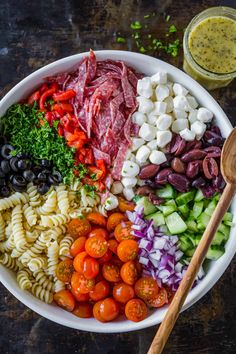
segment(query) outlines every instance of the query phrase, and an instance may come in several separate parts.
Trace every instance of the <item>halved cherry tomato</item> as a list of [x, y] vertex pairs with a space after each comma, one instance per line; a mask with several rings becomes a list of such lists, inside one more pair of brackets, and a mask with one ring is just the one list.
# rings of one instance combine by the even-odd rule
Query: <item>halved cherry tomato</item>
[[117, 302], [112, 298], [107, 298], [105, 299], [100, 301], [94, 304], [98, 306], [94, 306], [93, 311], [94, 317], [100, 321], [104, 322], [108, 322], [113, 320], [118, 317], [119, 313], [119, 306]]
[[127, 219], [126, 215], [122, 214], [123, 213], [115, 212], [117, 213], [113, 213], [108, 217], [107, 224], [107, 230], [111, 232], [111, 231], [115, 230], [116, 226], [122, 222], [122, 221], [126, 221]]
[[134, 203], [130, 201], [128, 201], [123, 198], [119, 197], [118, 200], [119, 200], [119, 204], [118, 206], [121, 212], [132, 211], [133, 211], [135, 207], [135, 203]]
[[123, 221], [115, 227], [114, 235], [117, 241], [120, 242], [124, 240], [134, 239], [135, 238], [133, 234], [132, 233], [132, 223], [129, 221]]
[[85, 247], [86, 237], [82, 236], [82, 237], [77, 238], [73, 243], [71, 246], [70, 250], [70, 254], [74, 257], [78, 254], [84, 251], [85, 251]]
[[96, 302], [93, 307], [93, 314], [94, 318], [101, 322], [106, 322], [101, 315], [101, 307], [100, 307], [102, 303], [103, 300], [99, 300], [101, 301]]
[[87, 256], [88, 256], [87, 252], [83, 251], [85, 252], [80, 252], [82, 253], [77, 254], [73, 261], [73, 265], [75, 269], [78, 273], [83, 274], [84, 261]]
[[74, 272], [71, 279], [71, 285], [74, 290], [82, 294], [84, 294], [88, 293], [92, 290], [94, 289], [95, 284], [95, 280], [93, 279], [86, 279], [83, 274], [79, 274], [78, 272]]
[[98, 259], [98, 263], [101, 264], [102, 264], [106, 263], [110, 261], [113, 255], [112, 251], [109, 249], [108, 249], [106, 253], [100, 258]]
[[109, 234], [108, 234], [107, 230], [106, 230], [103, 228], [96, 228], [92, 229], [88, 236], [88, 237], [99, 236], [97, 235], [104, 237], [106, 239], [108, 239]]
[[134, 261], [129, 261], [122, 265], [120, 272], [121, 277], [124, 282], [130, 285], [134, 285], [138, 277], [138, 273], [136, 265]]
[[147, 317], [148, 311], [146, 304], [141, 300], [139, 299], [130, 299], [132, 300], [128, 301], [125, 307], [125, 314], [128, 319], [134, 322], [138, 322], [143, 320]]
[[98, 275], [99, 271], [99, 264], [96, 259], [93, 258], [88, 256], [89, 257], [85, 257], [83, 264], [83, 275], [84, 275], [86, 279], [92, 279], [96, 277]]
[[137, 257], [138, 253], [138, 245], [137, 241], [133, 240], [124, 240], [118, 245], [117, 252], [118, 257], [122, 260], [120, 261], [126, 262], [130, 260], [134, 260]]
[[81, 218], [83, 219], [76, 218], [78, 219], [72, 219], [67, 226], [67, 230], [70, 235], [71, 236], [75, 239], [79, 237], [86, 236], [88, 235], [91, 230], [91, 226], [89, 222], [86, 218]]
[[104, 264], [102, 268], [102, 273], [105, 279], [110, 282], [116, 282], [120, 281], [121, 278], [120, 277], [119, 267], [117, 265], [110, 263], [106, 263], [108, 264]]
[[135, 284], [135, 292], [138, 297], [145, 301], [148, 301], [157, 297], [159, 290], [156, 280], [150, 277], [143, 277], [139, 279], [138, 279], [136, 283]]
[[72, 312], [74, 310], [75, 304], [75, 300], [73, 296], [69, 290], [62, 290], [56, 293], [55, 293], [53, 297], [55, 302], [57, 303], [57, 305], [68, 311]]
[[147, 301], [147, 304], [152, 307], [158, 308], [163, 306], [168, 303], [168, 301], [167, 292], [165, 288], [161, 288], [158, 293], [157, 296]]
[[94, 236], [92, 237], [91, 237], [86, 240], [85, 247], [86, 252], [92, 257], [96, 258], [100, 258], [106, 253], [108, 248], [108, 244], [104, 237], [100, 236]]
[[79, 293], [78, 291], [71, 287], [71, 292], [75, 298], [78, 302], [82, 302], [89, 301], [90, 297], [89, 299], [89, 293], [83, 294]]
[[117, 283], [113, 288], [113, 296], [115, 300], [124, 304], [126, 303], [133, 298], [134, 298], [135, 294], [133, 287], [125, 283]]
[[90, 298], [94, 301], [98, 301], [103, 299], [107, 297], [109, 295], [110, 289], [109, 283], [107, 281], [103, 280], [103, 281], [98, 282], [95, 286], [93, 290], [89, 292], [89, 294]]
[[101, 214], [97, 212], [92, 212], [87, 215], [87, 218], [92, 224], [104, 227], [106, 227], [106, 218]]
[[78, 317], [83, 318], [88, 318], [92, 317], [93, 314], [92, 305], [88, 303], [83, 302], [85, 303], [76, 304], [76, 305], [72, 313]]
[[64, 282], [70, 282], [72, 275], [74, 271], [73, 262], [74, 261], [70, 259], [66, 259], [62, 261], [57, 265], [56, 271], [56, 275], [58, 279]]
[[121, 268], [123, 264], [123, 263], [117, 255], [113, 255], [111, 262], [111, 263], [115, 265], [120, 269], [121, 269]]
[[113, 239], [110, 239], [108, 242], [108, 246], [111, 251], [116, 254], [117, 254], [117, 250], [119, 243], [118, 244], [117, 240]]
[[166, 286], [165, 285], [165, 289], [167, 293], [168, 303], [171, 303], [172, 299], [173, 301], [174, 293], [170, 287]]

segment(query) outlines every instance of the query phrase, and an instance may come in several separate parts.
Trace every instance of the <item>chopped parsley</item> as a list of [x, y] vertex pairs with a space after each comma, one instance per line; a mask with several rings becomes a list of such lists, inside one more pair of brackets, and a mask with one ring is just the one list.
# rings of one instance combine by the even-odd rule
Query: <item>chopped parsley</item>
[[126, 43], [126, 39], [123, 37], [117, 37], [116, 40], [117, 43]]
[[85, 191], [87, 195], [93, 198], [95, 198], [96, 195], [95, 190], [96, 190], [95, 186], [90, 186], [92, 185], [85, 184], [84, 187]]
[[134, 21], [136, 22], [131, 23], [130, 27], [132, 28], [130, 29], [137, 30], [142, 29], [142, 26], [140, 22], [138, 21]]
[[177, 29], [175, 25], [171, 25], [169, 28], [169, 33], [173, 33], [177, 32]]

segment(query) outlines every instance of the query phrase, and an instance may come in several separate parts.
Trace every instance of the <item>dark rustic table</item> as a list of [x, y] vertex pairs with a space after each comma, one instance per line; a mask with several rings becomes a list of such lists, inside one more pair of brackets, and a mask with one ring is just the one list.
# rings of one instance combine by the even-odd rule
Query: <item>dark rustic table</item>
[[[148, 25], [158, 38], [164, 38], [169, 25], [174, 23], [178, 29], [177, 36], [182, 39], [183, 30], [194, 15], [211, 6], [224, 5], [236, 7], [236, 0], [222, 1], [204, 0], [200, 1], [192, 0], [173, 1], [169, 0], [158, 1], [138, 0], [72, 0], [52, 1], [6, 0], [0, 2], [0, 79], [1, 97], [18, 82], [33, 71], [57, 59], [73, 54], [93, 49], [113, 49], [138, 50], [130, 36], [130, 23], [135, 20], [144, 21], [143, 15], [151, 14]], [[146, 352], [156, 330], [154, 327], [131, 333], [115, 334], [97, 334], [79, 331], [58, 325], [36, 314], [15, 299], [1, 284], [0, 287], [0, 353], [18, 354], [59, 353], [113, 354], [117, 353], [128, 354], [142, 354]], [[234, 259], [223, 276], [207, 295], [191, 308], [181, 315], [165, 349], [165, 353], [174, 354], [199, 354], [236, 353], [236, 260]], [[232, 123], [236, 124], [236, 80], [226, 88], [217, 90], [211, 93], [226, 112]], [[177, 58], [161, 53], [155, 55], [160, 58], [182, 68], [182, 48]], [[115, 39], [118, 32], [127, 39], [126, 44], [118, 44]], [[170, 19], [167, 24], [163, 18], [170, 15]]]

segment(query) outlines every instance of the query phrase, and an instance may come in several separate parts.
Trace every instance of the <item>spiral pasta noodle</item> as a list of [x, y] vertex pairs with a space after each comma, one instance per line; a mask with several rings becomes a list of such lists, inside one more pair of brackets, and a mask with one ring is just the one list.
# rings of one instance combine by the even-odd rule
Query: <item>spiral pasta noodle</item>
[[40, 216], [40, 214], [44, 214], [46, 215], [51, 213], [56, 210], [57, 202], [57, 194], [53, 189], [50, 194], [48, 196], [45, 202], [42, 206], [37, 208], [37, 211]]
[[39, 269], [39, 270], [33, 272], [33, 275], [35, 279], [35, 281], [45, 289], [49, 291], [54, 291], [54, 284], [51, 279], [47, 276], [43, 270]]
[[0, 241], [4, 240], [5, 238], [5, 222], [0, 212]]
[[16, 259], [12, 258], [8, 253], [5, 253], [0, 256], [0, 263], [4, 265], [8, 268], [13, 270], [16, 271], [19, 269], [19, 266]]
[[67, 215], [61, 214], [57, 214], [55, 215], [41, 215], [41, 225], [45, 227], [50, 227], [62, 225], [67, 223], [70, 219], [71, 218]]
[[27, 243], [26, 238], [24, 232], [22, 221], [22, 210], [21, 205], [16, 205], [13, 210], [12, 213], [12, 229], [14, 237], [15, 244], [16, 248], [18, 251], [23, 253], [27, 248]]
[[59, 246], [57, 242], [58, 241], [53, 241], [48, 247], [48, 267], [47, 271], [49, 275], [51, 275], [55, 276], [56, 274], [56, 270], [58, 262], [59, 256]]
[[22, 269], [17, 272], [17, 281], [19, 285], [22, 290], [29, 290], [32, 286], [32, 281], [30, 279], [30, 272], [26, 269]]
[[58, 202], [58, 206], [62, 214], [67, 214], [69, 210], [69, 199], [68, 192], [65, 185], [59, 185], [56, 189]]
[[65, 289], [65, 283], [55, 277], [55, 281], [54, 288], [55, 293], [56, 293], [60, 291]]
[[0, 211], [8, 209], [16, 206], [22, 203], [24, 204], [27, 203], [29, 198], [27, 194], [25, 193], [21, 193], [17, 192], [15, 193], [9, 197], [1, 199], [0, 200]]
[[32, 246], [23, 253], [20, 257], [20, 259], [23, 264], [27, 264], [32, 258], [35, 258], [43, 252], [47, 247], [47, 245], [50, 241], [50, 236], [47, 234], [42, 232], [39, 236], [38, 238]]
[[32, 272], [37, 271], [41, 269], [45, 269], [47, 266], [47, 258], [44, 256], [37, 256], [37, 258], [33, 258], [29, 260], [28, 266], [29, 268]]
[[40, 195], [37, 190], [37, 187], [33, 185], [33, 183], [32, 182], [27, 185], [27, 191], [29, 199], [29, 202], [32, 207], [36, 207], [40, 205], [41, 203]]
[[37, 283], [34, 283], [31, 289], [33, 295], [35, 296], [46, 303], [50, 304], [53, 300], [53, 293], [48, 290], [44, 289], [42, 286]]
[[59, 248], [59, 256], [62, 256], [71, 257], [70, 252], [70, 248], [74, 240], [72, 236], [67, 235], [61, 240]]

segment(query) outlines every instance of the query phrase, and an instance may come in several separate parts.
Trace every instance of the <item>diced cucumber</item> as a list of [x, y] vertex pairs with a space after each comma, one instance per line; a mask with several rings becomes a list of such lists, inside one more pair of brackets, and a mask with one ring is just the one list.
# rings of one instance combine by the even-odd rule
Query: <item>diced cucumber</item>
[[192, 248], [192, 242], [188, 239], [189, 238], [185, 236], [181, 236], [179, 240], [179, 244], [181, 251], [186, 252], [186, 250], [187, 250], [191, 248]]
[[186, 205], [182, 205], [178, 207], [179, 210], [184, 217], [185, 218], [187, 218], [189, 213], [189, 207]]
[[199, 217], [203, 210], [203, 201], [197, 201], [199, 202], [195, 202], [193, 206], [193, 208], [190, 213], [190, 217], [194, 217], [192, 218], [197, 219]]
[[209, 222], [211, 217], [208, 214], [207, 216], [204, 212], [198, 217], [197, 222], [197, 226], [199, 230], [205, 230], [205, 229]]
[[170, 234], [166, 225], [161, 225], [160, 228], [160, 230], [163, 234], [168, 235]]
[[230, 221], [229, 221], [224, 221], [224, 223], [226, 226], [230, 226], [231, 227], [236, 225], [232, 222]]
[[187, 229], [187, 225], [186, 224], [183, 220], [179, 215], [177, 212], [175, 212], [169, 215], [165, 218], [166, 224], [171, 234], [178, 234], [183, 232]]
[[190, 246], [189, 248], [193, 248], [194, 245], [195, 247], [195, 238], [193, 234], [188, 233], [184, 233], [183, 236], [181, 234], [181, 237], [185, 237], [187, 239], [188, 239]]
[[223, 218], [223, 222], [224, 221], [232, 222], [233, 216], [231, 212], [226, 212]]
[[137, 205], [138, 205], [142, 207], [143, 207], [144, 211], [144, 215], [146, 216], [147, 215], [152, 214], [157, 211], [157, 208], [149, 201], [147, 197], [143, 197], [137, 201]]
[[196, 222], [193, 220], [188, 220], [187, 219], [186, 224], [189, 230], [194, 232], [198, 232], [198, 230]]
[[226, 224], [221, 223], [218, 229], [218, 231], [220, 231], [222, 233], [226, 236], [226, 239], [228, 239], [230, 232], [230, 226], [224, 225]]
[[140, 195], [135, 195], [132, 200], [133, 202], [137, 203], [138, 201], [139, 200], [144, 197]]
[[185, 193], [181, 193], [176, 199], [176, 202], [178, 206], [184, 205], [188, 203], [194, 199], [195, 195], [195, 190], [190, 191]]
[[214, 199], [212, 200], [211, 200], [206, 208], [205, 207], [204, 213], [205, 213], [210, 216], [212, 215], [216, 207], [217, 203], [218, 202]]
[[162, 188], [157, 190], [156, 193], [158, 197], [166, 199], [171, 199], [175, 198], [175, 194], [176, 194], [174, 189], [171, 185], [167, 184], [166, 186]]
[[149, 214], [146, 218], [147, 220], [151, 220], [151, 218], [154, 222], [154, 226], [166, 225], [165, 224], [165, 220], [163, 214], [160, 212], [155, 212], [157, 213]]
[[199, 243], [201, 239], [202, 235], [198, 235], [200, 234], [196, 235], [195, 236], [194, 238], [195, 244], [196, 247]]
[[220, 245], [225, 241], [227, 240], [227, 236], [222, 233], [223, 232], [217, 231], [215, 234], [214, 238], [212, 242], [212, 245]]
[[166, 216], [176, 211], [177, 209], [176, 205], [172, 205], [174, 204], [170, 205], [166, 204], [167, 205], [164, 205], [162, 210], [164, 215], [165, 216]]
[[185, 254], [187, 255], [185, 256], [192, 257], [195, 251], [195, 248], [190, 249], [186, 250]]
[[220, 258], [224, 253], [224, 248], [217, 246], [211, 246], [208, 251], [206, 257], [207, 259], [212, 260], [216, 260]]
[[198, 189], [195, 196], [195, 201], [197, 202], [203, 200], [205, 198], [201, 190], [199, 189]]

